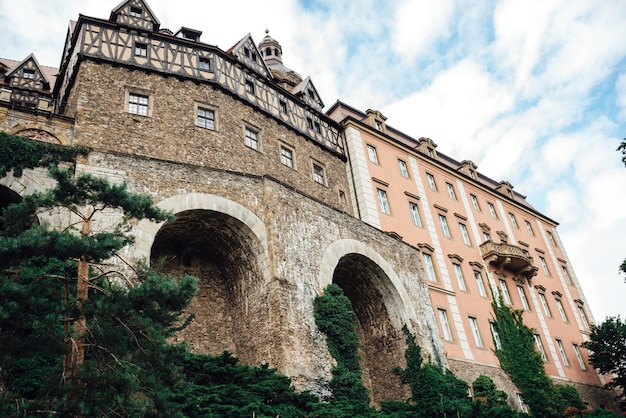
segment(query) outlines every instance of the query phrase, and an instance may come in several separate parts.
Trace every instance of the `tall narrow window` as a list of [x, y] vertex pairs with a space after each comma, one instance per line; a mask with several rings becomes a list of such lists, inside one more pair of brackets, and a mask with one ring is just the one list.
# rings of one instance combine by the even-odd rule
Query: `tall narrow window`
[[256, 131], [251, 129], [246, 127], [245, 130], [245, 145], [253, 149], [259, 151], [258, 132]]
[[477, 347], [482, 348], [483, 344], [478, 325], [478, 322], [476, 318], [472, 316], [468, 317], [470, 326], [475, 343]]
[[281, 146], [280, 148], [281, 156], [281, 162], [288, 167], [293, 168], [293, 151], [285, 146]]
[[130, 93], [129, 95], [128, 110], [129, 113], [144, 116], [148, 116], [148, 106], [149, 100], [148, 96]]
[[578, 362], [581, 369], [585, 370], [586, 368], [585, 364], [583, 360], [582, 356], [580, 352], [579, 346], [577, 344], [573, 344], [573, 348]]
[[446, 182], [446, 185], [449, 196], [451, 199], [455, 200], [457, 199], [456, 196], [453, 185], [450, 183]]
[[456, 263], [452, 263], [453, 267], [453, 269], [457, 283], [458, 286], [461, 291], [465, 291], [467, 290], [464, 277], [462, 271], [461, 265], [460, 265]]
[[422, 223], [418, 205], [417, 204], [413, 202], [409, 202], [409, 207], [411, 215], [414, 225], [419, 226], [417, 227], [422, 227]]
[[589, 329], [590, 328], [588, 319], [587, 318], [586, 313], [582, 305], [577, 305], [578, 310], [584, 327], [585, 329]]
[[529, 234], [532, 236], [534, 236], [534, 232], [531, 223], [529, 221], [525, 220], [525, 224]]
[[255, 92], [255, 87], [253, 82], [249, 80], [245, 80], [244, 87], [245, 85], [245, 90], [247, 93], [254, 94]]
[[543, 309], [544, 312], [547, 317], [552, 317], [552, 315], [544, 293], [539, 293], [539, 296]]
[[208, 129], [215, 130], [215, 115], [213, 110], [206, 109], [198, 107], [197, 110], [197, 126]]
[[281, 100], [279, 102], [279, 108], [280, 112], [285, 113], [287, 113], [287, 103], [285, 101]]
[[423, 253], [423, 257], [426, 273], [430, 282], [437, 282], [437, 278], [434, 266], [434, 263], [431, 255], [427, 253]]
[[437, 191], [437, 188], [434, 176], [432, 174], [428, 173], [426, 173], [427, 182], [429, 186], [430, 189], [434, 191]]
[[568, 322], [568, 318], [564, 309], [564, 307], [561, 300], [559, 299], [555, 299], [557, 307], [559, 311], [561, 317], [564, 322]]
[[497, 330], [495, 323], [491, 322], [490, 323], [490, 327], [494, 342], [495, 348], [499, 350], [502, 349], [502, 346], [498, 331]]
[[398, 164], [400, 173], [403, 177], [407, 178], [409, 177], [407, 164], [406, 163], [404, 160], [398, 159]]
[[548, 267], [547, 263], [544, 257], [540, 256], [539, 255], [540, 264], [541, 264], [545, 274], [548, 276], [550, 276], [550, 271]]
[[553, 235], [550, 231], [546, 231], [547, 236], [549, 241], [551, 244], [551, 245], [556, 246], [556, 243]]
[[368, 155], [370, 162], [374, 163], [375, 164], [379, 164], [378, 156], [377, 155], [377, 151], [375, 147], [371, 145], [367, 144], [367, 149]]
[[452, 336], [447, 316], [447, 313], [445, 309], [438, 308], [437, 310], [440, 323], [442, 330], [443, 336], [446, 341], [452, 341]]
[[470, 238], [466, 225], [463, 223], [459, 223], [459, 226], [462, 238], [465, 245], [471, 246], [471, 242]]
[[474, 270], [474, 274], [478, 290], [481, 297], [487, 297], [487, 295], [482, 275], [479, 271]]
[[483, 232], [483, 238], [484, 242], [492, 240], [491, 239], [491, 238], [490, 234], [489, 234], [485, 232]]
[[555, 339], [555, 340], [559, 354], [563, 363], [565, 366], [569, 366], [569, 362], [565, 353], [564, 348], [564, 347], [561, 340], [557, 339]]
[[570, 276], [566, 267], [565, 266], [561, 266], [563, 274], [564, 277], [567, 283], [567, 284], [572, 285], [571, 277]]
[[387, 195], [386, 191], [385, 191], [381, 189], [377, 189], [377, 193], [381, 212], [385, 213], [386, 214], [390, 214], [390, 210], [388, 202]]
[[505, 304], [510, 305], [512, 304], [510, 295], [508, 289], [508, 287], [505, 280], [501, 279], [500, 278], [499, 282], [503, 300]]
[[517, 288], [518, 293], [520, 297], [520, 299], [522, 303], [523, 309], [527, 311], [530, 311], [530, 307], [527, 300], [525, 292], [523, 288], [523, 287], [518, 285]]
[[533, 334], [535, 341], [536, 347], [538, 351], [541, 356], [543, 362], [547, 362], [547, 358], [546, 353], [543, 346], [540, 335], [536, 333]]
[[450, 232], [447, 221], [446, 217], [443, 215], [439, 214], [439, 219], [442, 230], [443, 235], [447, 238], [451, 238]]
[[522, 394], [517, 393], [517, 399], [520, 406], [520, 410], [524, 413], [528, 413], [528, 408], [523, 399]]
[[470, 196], [473, 206], [475, 210], [480, 211], [481, 209], [477, 198], [474, 194], [470, 194]]
[[509, 216], [512, 224], [515, 228], [519, 229], [516, 219], [515, 215], [513, 213], [509, 213]]
[[316, 182], [322, 185], [326, 184], [325, 183], [324, 175], [324, 171], [323, 167], [314, 163], [313, 164], [313, 177], [315, 181]]
[[495, 208], [493, 204], [489, 202], [487, 202], [488, 207], [491, 217], [495, 219], [499, 219], [498, 218]]

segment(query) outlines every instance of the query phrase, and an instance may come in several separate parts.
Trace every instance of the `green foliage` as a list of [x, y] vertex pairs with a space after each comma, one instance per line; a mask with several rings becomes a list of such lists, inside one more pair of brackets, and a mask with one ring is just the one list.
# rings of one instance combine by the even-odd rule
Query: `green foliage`
[[0, 173], [0, 177], [5, 176], [8, 172], [12, 170], [15, 177], [21, 177], [22, 173], [25, 168], [47, 167], [49, 165], [56, 165], [62, 162], [72, 162], [76, 160], [77, 155], [87, 155], [88, 149], [81, 147], [66, 147], [39, 142], [30, 140], [22, 137], [10, 135], [5, 132], [0, 131]]
[[598, 325], [592, 325], [592, 330], [589, 341], [585, 342], [583, 346], [590, 350], [590, 361], [594, 367], [604, 374], [612, 374], [615, 376], [613, 380], [609, 385], [622, 387], [624, 394], [626, 391], [626, 323], [621, 320], [620, 316], [615, 317], [607, 317], [605, 321]]

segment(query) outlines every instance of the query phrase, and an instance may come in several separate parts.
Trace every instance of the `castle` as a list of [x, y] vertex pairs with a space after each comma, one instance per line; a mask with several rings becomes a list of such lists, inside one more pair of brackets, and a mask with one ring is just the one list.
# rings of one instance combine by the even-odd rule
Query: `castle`
[[[591, 406], [612, 405], [612, 394], [601, 388], [605, 380], [589, 364], [587, 351], [579, 345], [588, 337], [593, 320], [553, 220], [537, 211], [507, 181], [497, 182], [478, 171], [473, 161], [458, 161], [439, 152], [431, 138], [416, 139], [391, 127], [377, 110], [361, 111], [337, 100], [327, 111], [312, 81], [283, 65], [281, 44], [267, 34], [257, 45], [249, 33], [227, 50], [200, 41], [202, 31], [181, 26], [176, 32], [163, 28], [145, 0], [125, 0], [105, 19], [82, 16], [70, 23], [59, 69], [41, 66], [32, 54], [19, 62], [0, 58], [0, 130], [41, 141], [88, 147], [93, 151], [76, 165], [79, 171], [106, 177], [114, 182], [127, 182], [131, 191], [149, 194], [157, 205], [176, 214], [176, 221], [157, 224], [142, 220], [134, 229], [135, 244], [123, 254], [129, 261], [166, 259], [166, 268], [173, 274], [191, 273], [200, 278], [200, 290], [191, 307], [197, 319], [179, 335], [196, 352], [216, 354], [229, 349], [246, 364], [268, 363], [292, 379], [296, 387], [327, 396], [333, 361], [313, 318], [313, 300], [330, 282], [340, 285], [353, 304], [361, 348], [363, 377], [374, 401], [406, 398], [408, 392], [391, 369], [404, 363], [404, 324], [412, 331], [427, 357], [470, 383], [481, 374], [489, 375], [524, 410], [523, 396], [501, 369], [493, 350], [499, 339], [490, 322], [492, 295], [501, 295], [506, 304], [524, 311], [524, 322], [535, 330], [536, 347], [544, 360], [547, 373], [557, 382], [572, 384]], [[19, 200], [20, 196], [48, 186], [45, 171], [29, 170], [21, 177], [6, 176], [0, 180], [0, 206]]]

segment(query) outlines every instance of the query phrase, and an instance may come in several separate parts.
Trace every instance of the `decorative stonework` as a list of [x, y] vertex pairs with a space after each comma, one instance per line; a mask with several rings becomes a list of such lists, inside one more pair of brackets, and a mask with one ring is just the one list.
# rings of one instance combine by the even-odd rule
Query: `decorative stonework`
[[491, 241], [485, 241], [480, 247], [483, 258], [486, 262], [498, 268], [501, 273], [503, 269], [510, 271], [515, 275], [515, 279], [521, 282], [529, 281], [538, 273], [538, 268], [533, 265], [533, 260], [528, 251], [524, 249], [514, 245], [503, 243], [498, 244]]

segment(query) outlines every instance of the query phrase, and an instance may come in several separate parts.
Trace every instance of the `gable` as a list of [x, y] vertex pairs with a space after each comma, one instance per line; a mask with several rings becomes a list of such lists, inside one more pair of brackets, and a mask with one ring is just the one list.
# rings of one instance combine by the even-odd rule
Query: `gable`
[[150, 31], [158, 31], [160, 23], [148, 5], [144, 0], [125, 0], [111, 11], [110, 21], [123, 25], [145, 30]]
[[265, 62], [252, 37], [250, 33], [243, 38], [234, 46], [228, 51], [241, 63], [266, 77], [270, 77], [270, 71]]
[[9, 78], [9, 86], [18, 88], [41, 91], [46, 91], [50, 90], [50, 82], [42, 68], [37, 61], [33, 54], [32, 53], [16, 66], [5, 76]]
[[308, 77], [296, 86], [295, 86], [292, 92], [299, 97], [306, 103], [316, 109], [321, 111], [324, 105], [313, 83], [309, 77]]

